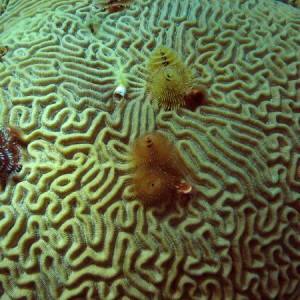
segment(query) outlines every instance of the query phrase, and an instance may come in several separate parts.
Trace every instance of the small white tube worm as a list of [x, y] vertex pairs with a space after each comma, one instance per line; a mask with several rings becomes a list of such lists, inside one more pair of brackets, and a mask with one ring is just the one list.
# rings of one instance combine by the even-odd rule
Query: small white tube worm
[[125, 86], [120, 84], [121, 85], [118, 85], [114, 92], [114, 96], [118, 98], [124, 98], [124, 97], [126, 93], [126, 88]]
[[115, 98], [121, 99], [125, 97], [127, 90], [127, 84], [128, 86], [127, 79], [127, 74], [120, 72], [117, 76], [116, 84], [117, 86], [113, 93]]

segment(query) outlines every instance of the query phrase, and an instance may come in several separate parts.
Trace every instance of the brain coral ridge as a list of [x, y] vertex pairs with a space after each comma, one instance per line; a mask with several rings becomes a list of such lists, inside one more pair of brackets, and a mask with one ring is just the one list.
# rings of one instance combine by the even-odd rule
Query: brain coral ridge
[[[9, 179], [0, 194], [0, 299], [7, 299], [224, 299], [300, 299], [300, 218], [299, 214], [300, 184], [300, 101], [299, 80], [300, 26], [299, 9], [274, 0], [200, 1], [146, 0], [132, 1], [126, 9], [116, 12], [104, 11], [91, 1], [59, 0], [40, 1], [30, 0], [10, 0], [0, 18], [1, 45], [9, 47], [0, 64], [0, 122], [20, 128], [29, 143], [22, 170]], [[185, 179], [193, 185], [194, 193], [189, 199], [145, 207], [126, 184], [130, 167], [127, 154], [133, 141], [145, 132], [161, 131], [176, 141], [180, 160], [187, 171]], [[207, 100], [192, 111], [183, 107], [168, 111], [154, 106], [152, 101], [143, 94], [147, 81], [147, 62], [152, 51], [161, 44], [175, 50], [194, 71], [196, 85], [207, 89]], [[126, 74], [127, 92], [125, 99], [114, 100], [113, 93], [122, 72]]]

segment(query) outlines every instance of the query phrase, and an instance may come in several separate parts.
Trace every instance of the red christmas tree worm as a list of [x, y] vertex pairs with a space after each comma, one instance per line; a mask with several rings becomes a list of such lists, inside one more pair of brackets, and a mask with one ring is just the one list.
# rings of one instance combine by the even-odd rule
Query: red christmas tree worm
[[0, 125], [0, 187], [5, 188], [7, 181], [10, 176], [16, 172], [19, 172], [22, 168], [20, 161], [21, 156], [20, 153], [20, 147], [27, 147], [27, 143], [25, 140], [21, 131], [15, 127], [12, 126], [4, 127]]

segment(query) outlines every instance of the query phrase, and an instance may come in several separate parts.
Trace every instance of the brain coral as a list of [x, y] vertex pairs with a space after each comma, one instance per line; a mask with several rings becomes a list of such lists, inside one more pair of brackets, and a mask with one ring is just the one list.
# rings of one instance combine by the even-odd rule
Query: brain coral
[[[18, 184], [10, 180], [0, 196], [0, 297], [4, 299], [289, 299], [300, 299], [300, 75], [300, 13], [298, 9], [273, 0], [188, 0], [146, 0], [134, 1], [124, 11], [108, 14], [90, 1], [60, 0], [11, 0], [0, 18], [1, 44], [10, 46], [0, 65], [0, 105], [1, 123], [19, 126], [29, 141], [27, 157], [21, 172], [17, 174]], [[127, 174], [127, 153], [131, 142], [145, 132], [157, 129], [167, 133], [176, 141], [195, 192], [192, 198], [176, 202], [167, 211], [163, 205], [146, 208], [138, 199], [134, 199], [126, 186]], [[176, 50], [195, 71], [198, 83], [208, 89], [208, 100], [193, 112], [183, 108], [168, 112], [153, 108], [149, 99], [144, 97], [145, 63], [151, 52], [157, 45], [165, 45]], [[119, 69], [128, 74], [128, 100], [113, 101], [114, 84]]]
[[292, 5], [296, 7], [299, 7], [300, 9], [300, 0], [279, 0], [279, 1]]

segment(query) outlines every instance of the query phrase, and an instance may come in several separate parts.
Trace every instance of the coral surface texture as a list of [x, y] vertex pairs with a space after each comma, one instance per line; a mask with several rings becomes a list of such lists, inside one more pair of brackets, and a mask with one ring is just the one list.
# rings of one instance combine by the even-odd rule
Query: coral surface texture
[[[103, 1], [77, 0], [3, 0], [0, 21], [0, 47], [9, 46], [0, 61], [0, 124], [21, 129], [29, 145], [21, 154], [22, 170], [14, 174], [0, 190], [0, 299], [85, 299], [126, 300], [279, 299], [299, 300], [300, 293], [300, 10], [294, 6], [271, 0], [138, 0], [110, 9], [103, 9]], [[144, 134], [154, 130], [169, 137], [177, 148], [186, 181], [193, 187], [191, 192], [167, 201], [160, 198], [148, 205], [139, 200], [130, 183], [131, 169], [128, 157], [132, 143]], [[175, 50], [195, 75], [195, 85], [207, 89], [207, 98], [192, 111], [185, 106], [168, 110], [161, 107], [145, 91], [147, 84], [147, 61], [157, 46], [164, 46]], [[114, 97], [114, 91], [121, 81], [127, 89], [124, 97]]]

